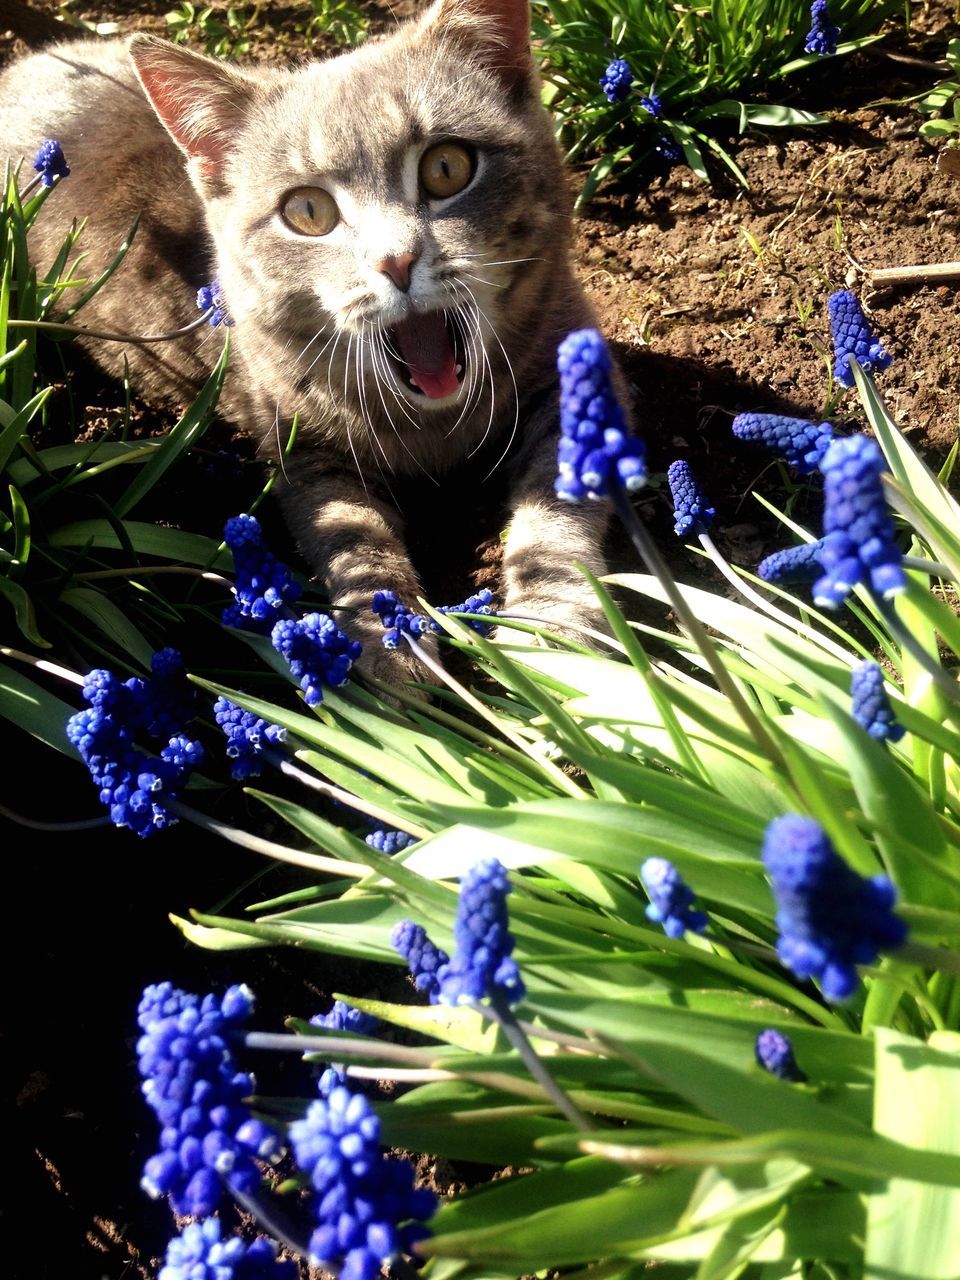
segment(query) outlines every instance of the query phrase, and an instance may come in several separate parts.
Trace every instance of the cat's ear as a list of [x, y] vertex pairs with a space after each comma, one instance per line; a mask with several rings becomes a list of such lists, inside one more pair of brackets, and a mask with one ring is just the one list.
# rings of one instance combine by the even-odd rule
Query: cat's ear
[[129, 52], [137, 75], [147, 97], [165, 128], [189, 158], [188, 170], [198, 187], [209, 191], [218, 185], [224, 162], [240, 123], [258, 95], [258, 83], [236, 68], [175, 46], [161, 39], [145, 35], [135, 35], [129, 45]]
[[512, 89], [533, 88], [536, 82], [530, 44], [530, 10], [528, 0], [437, 0], [424, 18], [425, 26], [432, 27], [469, 48], [471, 53], [498, 75]]

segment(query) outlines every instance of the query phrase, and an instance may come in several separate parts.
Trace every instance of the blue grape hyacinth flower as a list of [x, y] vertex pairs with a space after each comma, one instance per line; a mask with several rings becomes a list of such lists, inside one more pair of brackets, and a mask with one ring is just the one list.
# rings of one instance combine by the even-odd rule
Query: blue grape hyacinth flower
[[53, 139], [47, 139], [42, 142], [35, 155], [32, 168], [39, 174], [39, 180], [44, 187], [51, 188], [58, 179], [62, 180], [70, 175], [70, 168], [66, 165], [65, 157], [59, 142]]
[[[185, 678], [180, 652], [171, 648], [159, 651], [152, 660], [153, 676], [148, 681], [135, 676], [123, 682], [109, 670], [95, 669], [85, 677], [82, 694], [89, 707], [70, 716], [65, 734], [82, 758], [114, 825], [127, 828], [145, 838], [176, 823], [177, 818], [168, 811], [167, 801], [177, 796], [204, 755], [202, 745], [184, 732], [193, 713], [194, 696]], [[135, 745], [140, 733], [164, 742], [158, 756], [150, 756]]]
[[881, 478], [888, 468], [882, 452], [874, 440], [862, 434], [834, 441], [820, 465], [824, 476], [824, 536], [820, 543], [819, 557], [825, 572], [814, 584], [813, 595], [817, 606], [836, 608], [856, 585], [864, 583], [879, 597], [887, 599], [906, 590], [907, 581], [902, 565], [902, 553], [897, 545]]
[[322, 1027], [329, 1030], [340, 1031], [350, 1034], [373, 1035], [379, 1027], [379, 1020], [375, 1017], [351, 1006], [340, 1000], [335, 1000], [327, 1014], [315, 1014], [310, 1020], [311, 1025]]
[[831, 56], [835, 54], [841, 32], [839, 27], [831, 23], [828, 0], [813, 0], [810, 11], [811, 28], [807, 35], [804, 47], [806, 52], [823, 56]]
[[212, 994], [201, 998], [165, 982], [145, 988], [136, 1017], [142, 1033], [136, 1045], [143, 1096], [161, 1124], [160, 1151], [145, 1162], [141, 1185], [154, 1199], [166, 1195], [177, 1215], [204, 1217], [213, 1212], [227, 1187], [245, 1195], [257, 1190], [261, 1177], [257, 1161], [273, 1161], [283, 1149], [280, 1136], [261, 1121], [253, 1118], [243, 1100], [256, 1090], [252, 1076], [238, 1068], [232, 1046], [253, 1008], [253, 995], [244, 985], [231, 986], [221, 999]]
[[506, 899], [511, 890], [506, 870], [496, 857], [479, 860], [461, 879], [461, 888], [453, 930], [455, 946], [452, 958], [438, 971], [439, 1003], [454, 1005], [471, 1003], [488, 997], [511, 1006], [524, 998], [525, 988], [512, 954], [514, 939], [510, 933]]
[[682, 147], [672, 135], [666, 132], [662, 132], [657, 137], [654, 143], [654, 152], [664, 161], [667, 166], [672, 166], [684, 160], [684, 152]]
[[291, 570], [266, 547], [259, 520], [246, 513], [228, 519], [224, 528], [224, 541], [232, 553], [235, 572], [234, 594], [236, 602], [223, 610], [222, 619], [224, 625], [267, 635], [284, 608], [293, 604], [301, 596], [301, 586], [294, 580]]
[[654, 93], [640, 97], [640, 105], [647, 111], [649, 115], [655, 119], [662, 117], [663, 113], [663, 106], [662, 99]]
[[688, 931], [702, 933], [707, 927], [708, 917], [703, 913], [692, 908], [695, 894], [683, 880], [675, 866], [667, 859], [660, 857], [652, 857], [645, 860], [640, 869], [640, 879], [651, 900], [644, 912], [652, 922], [660, 924], [668, 937], [680, 938]]
[[828, 308], [835, 354], [834, 377], [846, 388], [854, 387], [854, 378], [849, 358], [854, 356], [863, 371], [883, 370], [892, 363], [892, 359], [875, 336], [854, 294], [848, 290], [842, 290], [831, 295], [828, 301]]
[[609, 102], [615, 103], [624, 101], [628, 94], [633, 81], [632, 69], [626, 59], [618, 58], [610, 62], [599, 82]]
[[158, 1273], [157, 1280], [296, 1280], [299, 1272], [294, 1259], [278, 1260], [276, 1243], [262, 1236], [248, 1243], [238, 1236], [222, 1238], [220, 1220], [213, 1216], [186, 1225], [181, 1234], [173, 1238], [168, 1245], [165, 1261]]
[[[416, 638], [429, 632], [439, 633], [443, 630], [435, 620], [423, 614], [416, 614], [391, 590], [376, 591], [372, 599], [371, 609], [378, 616], [385, 631], [380, 639], [387, 650], [395, 650], [400, 646], [404, 633]], [[437, 611], [443, 614], [461, 613], [475, 613], [492, 617], [496, 616], [492, 606], [493, 594], [487, 589], [482, 589], [459, 604], [440, 606]], [[466, 626], [485, 637], [491, 632], [493, 624], [479, 619], [463, 619]]]
[[758, 565], [757, 574], [763, 580], [770, 583], [811, 583], [822, 575], [821, 553], [822, 549], [822, 539], [773, 552]]
[[298, 680], [307, 706], [315, 706], [323, 700], [323, 687], [337, 688], [346, 683], [353, 664], [362, 652], [361, 643], [350, 640], [327, 614], [311, 613], [299, 620], [282, 619], [275, 624], [271, 636], [273, 646], [287, 662], [294, 677]]
[[667, 477], [674, 505], [674, 532], [679, 536], [698, 536], [706, 531], [715, 516], [715, 509], [708, 505], [687, 461], [678, 460], [668, 466]]
[[801, 1071], [796, 1062], [792, 1043], [788, 1036], [771, 1027], [758, 1033], [755, 1044], [755, 1055], [757, 1063], [766, 1071], [784, 1081], [794, 1083], [804, 1083], [808, 1077]]
[[440, 989], [439, 970], [449, 964], [449, 956], [432, 942], [423, 927], [410, 920], [403, 920], [393, 927], [390, 938], [391, 943], [400, 956], [406, 961], [416, 989], [427, 995], [432, 1005], [438, 1003]]
[[892, 913], [896, 895], [893, 884], [884, 874], [865, 878], [856, 873], [834, 849], [824, 830], [815, 821], [793, 813], [773, 820], [766, 829], [761, 858], [771, 880], [777, 906], [776, 922], [780, 933], [776, 949], [783, 964], [801, 979], [819, 979], [824, 997], [831, 1002], [846, 1000], [858, 985], [857, 965], [874, 963], [881, 951], [897, 948], [906, 942], [907, 930], [904, 922]]
[[833, 429], [829, 423], [816, 423], [783, 415], [764, 413], [745, 413], [735, 416], [731, 430], [739, 439], [765, 445], [784, 457], [789, 464], [802, 474], [808, 474], [817, 469], [834, 438]]
[[262, 753], [266, 747], [281, 744], [286, 740], [286, 729], [281, 726], [269, 723], [264, 719], [221, 696], [216, 701], [213, 708], [215, 721], [227, 738], [226, 755], [231, 761], [231, 775], [237, 782], [261, 775]]
[[367, 1098], [336, 1085], [327, 1097], [314, 1100], [304, 1117], [290, 1125], [289, 1136], [297, 1164], [306, 1175], [314, 1194], [313, 1200], [316, 1222], [309, 1248], [311, 1261], [328, 1269], [337, 1268], [339, 1280], [374, 1280], [385, 1263], [410, 1249], [415, 1242], [431, 1234], [425, 1223], [436, 1211], [436, 1198], [430, 1191], [415, 1187], [413, 1169], [408, 1160], [387, 1159], [380, 1148], [380, 1123]]
[[417, 842], [416, 837], [401, 831], [384, 828], [378, 828], [364, 837], [364, 841], [370, 847], [389, 856], [393, 855], [404, 850]]
[[618, 488], [633, 492], [646, 483], [645, 452], [643, 442], [627, 433], [625, 419], [614, 388], [612, 362], [605, 342], [596, 328], [571, 332], [558, 347], [558, 365], [560, 376], [560, 437], [558, 447], [558, 475], [555, 485], [556, 496], [566, 501], [611, 496]]
[[234, 322], [229, 313], [219, 280], [215, 278], [209, 285], [201, 286], [196, 295], [196, 304], [198, 309], [203, 312], [210, 311], [209, 323], [211, 327], [216, 327], [222, 324], [226, 327], [232, 327]]
[[855, 721], [875, 740], [897, 742], [904, 734], [905, 728], [897, 722], [886, 689], [886, 683], [881, 668], [874, 662], [865, 660], [853, 668], [851, 675], [851, 713]]

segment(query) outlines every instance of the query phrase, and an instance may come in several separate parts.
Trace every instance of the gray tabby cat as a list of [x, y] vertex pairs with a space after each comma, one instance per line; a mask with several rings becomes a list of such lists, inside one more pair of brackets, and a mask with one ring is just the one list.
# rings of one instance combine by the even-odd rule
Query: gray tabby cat
[[[86, 275], [106, 266], [139, 211], [143, 222], [121, 273], [83, 311], [84, 324], [137, 333], [171, 330], [188, 320], [195, 288], [217, 274], [236, 329], [224, 409], [274, 454], [296, 412], [302, 427], [279, 494], [286, 520], [335, 603], [360, 610], [348, 628], [366, 642], [367, 667], [396, 677], [398, 660], [377, 643], [368, 604], [375, 589], [390, 587], [412, 605], [421, 590], [403, 541], [401, 513], [391, 494], [419, 472], [439, 477], [476, 452], [511, 469], [510, 517], [504, 557], [503, 607], [567, 623], [598, 623], [596, 603], [573, 562], [602, 573], [606, 504], [564, 505], [555, 499], [557, 344], [568, 331], [594, 323], [569, 261], [570, 207], [560, 160], [530, 51], [528, 0], [439, 0], [419, 18], [352, 52], [292, 70], [230, 67], [143, 35], [126, 42], [80, 41], [53, 47], [13, 65], [0, 79], [0, 136], [7, 156], [31, 155], [45, 136], [60, 140], [72, 172], [55, 190], [36, 228], [35, 258], [48, 261], [71, 219], [88, 216]], [[207, 329], [179, 342], [128, 350], [135, 381], [147, 396], [184, 400], [208, 374], [219, 345]]]

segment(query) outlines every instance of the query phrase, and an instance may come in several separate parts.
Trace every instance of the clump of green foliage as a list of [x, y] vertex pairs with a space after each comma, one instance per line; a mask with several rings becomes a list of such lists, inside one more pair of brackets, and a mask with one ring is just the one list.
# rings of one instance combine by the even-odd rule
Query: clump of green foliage
[[951, 76], [942, 80], [917, 102], [917, 109], [928, 118], [919, 128], [921, 136], [931, 139], [943, 139], [950, 148], [960, 148], [960, 38], [955, 38], [948, 43], [945, 56], [952, 72]]
[[[669, 135], [697, 176], [709, 181], [707, 159], [715, 157], [745, 186], [746, 177], [713, 133], [719, 128], [807, 126], [823, 122], [825, 117], [770, 102], [744, 102], [740, 95], [766, 90], [790, 73], [830, 60], [803, 53], [810, 22], [810, 5], [803, 0], [713, 0], [684, 5], [676, 0], [534, 0], [534, 26], [550, 107], [556, 114], [569, 159], [592, 162], [579, 200], [584, 203], [602, 181], [614, 175], [622, 179], [648, 161], [660, 131]], [[829, 12], [842, 33], [837, 55], [849, 53], [869, 42], [885, 17], [897, 9], [895, 0], [832, 0]], [[625, 101], [609, 103], [597, 85], [609, 61], [623, 57], [633, 70], [634, 88]], [[655, 128], [639, 99], [654, 93], [663, 100], [663, 116]]]
[[250, 51], [250, 33], [259, 16], [259, 4], [250, 12], [230, 6], [225, 11], [209, 6], [198, 7], [189, 0], [182, 0], [180, 8], [164, 14], [169, 36], [175, 44], [193, 43], [200, 44], [208, 55], [227, 60], [233, 60], [244, 56]]

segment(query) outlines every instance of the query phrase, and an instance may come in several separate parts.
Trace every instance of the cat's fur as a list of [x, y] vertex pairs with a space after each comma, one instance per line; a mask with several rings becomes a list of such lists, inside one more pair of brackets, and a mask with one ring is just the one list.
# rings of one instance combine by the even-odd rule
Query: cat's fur
[[[139, 211], [141, 228], [121, 272], [82, 312], [82, 323], [137, 333], [171, 330], [190, 319], [194, 290], [217, 272], [236, 328], [224, 408], [272, 451], [298, 413], [301, 433], [278, 492], [288, 523], [337, 604], [357, 607], [361, 634], [373, 590], [390, 586], [412, 604], [421, 590], [402, 540], [402, 517], [390, 494], [406, 476], [425, 472], [440, 479], [473, 451], [511, 471], [511, 514], [504, 555], [503, 607], [566, 622], [596, 622], [595, 602], [573, 562], [603, 571], [604, 504], [563, 505], [553, 497], [556, 448], [556, 346], [568, 331], [594, 323], [569, 262], [570, 210], [560, 159], [530, 53], [528, 0], [439, 0], [422, 17], [355, 51], [290, 71], [265, 67], [237, 69], [141, 35], [126, 42], [79, 41], [54, 47], [15, 64], [0, 79], [0, 136], [8, 156], [31, 155], [44, 136], [60, 140], [72, 172], [53, 192], [32, 239], [36, 260], [48, 260], [71, 219], [90, 216], [83, 238], [89, 275], [109, 262]], [[433, 401], [408, 390], [377, 336], [410, 314], [455, 308], [467, 365], [457, 397]], [[135, 381], [145, 394], [185, 400], [207, 375], [220, 343], [205, 329], [181, 342], [127, 349]], [[426, 200], [417, 187], [417, 159], [432, 142], [461, 139], [475, 147], [478, 169], [466, 189], [446, 200]], [[284, 224], [278, 211], [287, 192], [306, 185], [332, 191], [343, 221], [327, 236], [299, 236]], [[404, 254], [417, 254], [407, 291], [393, 279]], [[367, 654], [380, 668], [387, 656], [375, 642]]]

